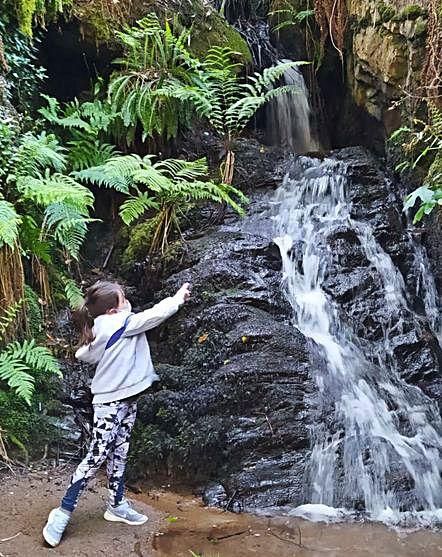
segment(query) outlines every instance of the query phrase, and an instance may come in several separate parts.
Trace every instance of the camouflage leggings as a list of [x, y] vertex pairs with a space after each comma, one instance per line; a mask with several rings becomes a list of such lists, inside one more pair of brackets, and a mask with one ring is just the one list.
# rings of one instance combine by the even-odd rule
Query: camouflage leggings
[[129, 399], [121, 401], [94, 405], [94, 418], [92, 436], [92, 440], [87, 454], [75, 471], [61, 504], [62, 508], [72, 512], [75, 508], [81, 494], [86, 486], [89, 479], [95, 476], [103, 463], [107, 461], [106, 467], [110, 497], [110, 504], [115, 507], [122, 501], [124, 493], [124, 476], [131, 433], [136, 418], [137, 406], [136, 400]]

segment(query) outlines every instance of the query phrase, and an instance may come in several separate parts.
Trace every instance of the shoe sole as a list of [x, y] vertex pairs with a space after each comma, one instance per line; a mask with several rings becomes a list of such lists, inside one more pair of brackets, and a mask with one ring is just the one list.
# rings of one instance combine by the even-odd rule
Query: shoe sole
[[43, 536], [46, 543], [52, 547], [54, 547], [58, 546], [60, 542], [56, 542], [48, 533], [48, 525], [51, 520], [51, 517], [53, 514], [57, 509], [53, 509], [50, 513], [48, 517], [47, 523], [44, 528], [43, 531]]
[[111, 522], [121, 522], [130, 525], [141, 525], [147, 522], [148, 518], [149, 517], [146, 517], [141, 521], [138, 522], [130, 521], [124, 518], [116, 516], [108, 511], [107, 510], [104, 514], [104, 519]]

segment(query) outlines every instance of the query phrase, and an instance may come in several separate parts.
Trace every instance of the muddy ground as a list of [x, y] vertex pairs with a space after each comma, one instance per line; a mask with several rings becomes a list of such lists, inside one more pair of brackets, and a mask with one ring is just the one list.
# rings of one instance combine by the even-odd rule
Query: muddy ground
[[68, 467], [4, 475], [1, 479], [2, 489], [0, 509], [0, 557], [80, 556], [85, 557], [105, 556], [170, 557], [191, 557], [192, 553], [206, 557], [344, 557], [434, 557], [442, 555], [442, 534], [425, 530], [409, 533], [399, 533], [379, 525], [367, 524], [338, 524], [334, 525], [316, 524], [297, 519], [277, 518], [267, 519], [244, 514], [238, 515], [204, 507], [199, 499], [188, 494], [180, 494], [170, 486], [153, 490], [145, 489], [139, 494], [129, 494], [139, 510], [146, 512], [149, 517], [148, 523], [140, 527], [105, 522], [102, 517], [106, 498], [103, 477], [92, 483], [83, 497], [60, 546], [54, 549], [46, 547], [41, 536], [41, 531], [48, 513], [59, 501], [70, 473]]

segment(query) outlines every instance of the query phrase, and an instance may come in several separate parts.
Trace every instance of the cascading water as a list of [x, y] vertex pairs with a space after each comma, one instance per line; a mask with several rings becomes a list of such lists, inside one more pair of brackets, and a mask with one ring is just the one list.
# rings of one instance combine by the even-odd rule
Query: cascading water
[[[365, 510], [372, 519], [394, 524], [417, 519], [430, 522], [441, 518], [442, 492], [440, 455], [442, 424], [435, 404], [418, 388], [402, 380], [396, 367], [389, 333], [402, 327], [402, 314], [409, 311], [404, 281], [389, 256], [377, 242], [369, 224], [352, 218], [345, 164], [334, 160], [297, 157], [277, 194], [276, 239], [282, 256], [285, 291], [294, 311], [294, 324], [310, 341], [317, 360], [316, 382], [318, 389], [319, 418], [311, 433], [312, 452], [306, 475], [305, 500], [323, 510], [341, 508], [349, 510]], [[333, 262], [333, 254], [327, 243], [327, 238], [334, 230], [345, 229], [357, 236], [366, 258], [383, 285], [378, 293], [392, 317], [380, 340], [363, 340], [357, 336], [357, 322], [343, 321], [338, 304], [325, 292], [324, 284]], [[395, 488], [397, 477], [407, 484], [406, 497]], [[425, 302], [427, 310], [434, 313], [434, 299]]]
[[[318, 146], [312, 136], [310, 124], [310, 109], [308, 91], [301, 71], [296, 67], [291, 67], [284, 74], [284, 85], [290, 86], [291, 89], [275, 97], [269, 104], [267, 110], [267, 127], [269, 136], [272, 144], [279, 145], [291, 152], [298, 153], [303, 153], [318, 150]], [[283, 60], [280, 62], [287, 62], [290, 60]]]

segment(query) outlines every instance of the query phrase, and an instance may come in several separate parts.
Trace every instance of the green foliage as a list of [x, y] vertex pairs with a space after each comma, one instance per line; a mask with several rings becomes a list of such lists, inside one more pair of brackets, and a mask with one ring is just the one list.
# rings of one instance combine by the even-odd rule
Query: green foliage
[[[23, 399], [26, 403], [30, 404], [32, 396], [34, 392], [34, 385], [35, 379], [33, 374], [38, 373], [54, 374], [62, 376], [57, 362], [48, 349], [41, 346], [37, 346], [34, 339], [20, 342], [16, 341], [5, 345], [0, 351], [0, 382], [4, 382], [17, 396]], [[7, 329], [12, 323], [18, 312], [18, 307], [15, 305], [6, 310], [1, 320], [2, 337]]]
[[156, 135], [169, 139], [177, 135], [179, 127], [187, 127], [190, 123], [192, 114], [189, 103], [178, 102], [175, 98], [160, 94], [162, 87], [177, 83], [191, 85], [198, 79], [197, 64], [185, 47], [189, 34], [186, 29], [176, 37], [167, 21], [163, 29], [156, 14], [151, 14], [137, 22], [135, 26], [126, 28], [117, 34], [124, 49], [124, 56], [114, 61], [120, 70], [111, 77], [108, 92], [110, 102], [120, 114], [127, 133], [127, 143], [132, 143], [135, 137], [137, 126], [141, 126], [143, 140]]
[[413, 223], [415, 224], [422, 220], [423, 216], [431, 213], [435, 207], [442, 206], [442, 175], [439, 175], [439, 187], [432, 189], [425, 185], [418, 188], [408, 195], [405, 202], [404, 207], [405, 210], [414, 206], [417, 200], [420, 200], [420, 206], [414, 216]]
[[5, 200], [0, 198], [0, 248], [5, 244], [13, 248], [18, 238], [19, 226], [21, 222], [21, 218], [17, 213], [13, 204]]
[[184, 86], [178, 82], [163, 87], [164, 94], [193, 104], [199, 115], [205, 118], [217, 134], [228, 143], [241, 134], [244, 129], [259, 108], [263, 106], [274, 97], [287, 91], [292, 86], [272, 88], [289, 68], [300, 65], [306, 62], [286, 62], [265, 69], [261, 74], [257, 72], [243, 80], [238, 75], [243, 66], [234, 60], [235, 53], [224, 47], [213, 47], [208, 50], [207, 55], [202, 63], [201, 80], [197, 86]]
[[35, 23], [44, 26], [45, 22], [53, 20], [65, 10], [72, 6], [73, 0], [13, 0], [15, 7], [19, 26], [22, 32], [27, 36], [32, 37], [33, 31], [33, 27]]
[[87, 232], [87, 225], [93, 220], [88, 216], [94, 200], [92, 192], [76, 181], [73, 176], [64, 174], [67, 163], [65, 150], [54, 135], [43, 132], [38, 135], [28, 132], [21, 137], [8, 164], [5, 180], [12, 201], [0, 200], [0, 216], [10, 216], [7, 221], [4, 217], [0, 221], [0, 242], [13, 246], [23, 229], [23, 248], [46, 262], [50, 261], [49, 246], [56, 241], [67, 253], [70, 257], [78, 258], [79, 250]]
[[11, 325], [16, 319], [18, 315], [22, 308], [23, 300], [19, 300], [12, 305], [3, 309], [3, 313], [0, 316], [0, 343], [4, 338], [6, 332]]
[[310, 9], [303, 10], [297, 11], [291, 6], [284, 9], [281, 9], [270, 12], [269, 15], [283, 16], [284, 20], [272, 28], [274, 31], [278, 31], [287, 27], [290, 27], [294, 25], [298, 25], [314, 17], [314, 10]]
[[7, 96], [14, 106], [27, 115], [31, 110], [32, 104], [37, 97], [39, 90], [42, 86], [46, 78], [46, 72], [44, 68], [39, 65], [37, 60], [38, 46], [40, 41], [38, 36], [32, 42], [21, 32], [20, 32], [10, 20], [9, 16], [5, 14], [1, 14], [0, 19], [0, 36], [3, 40], [4, 56], [4, 61], [6, 62], [5, 75], [8, 86], [6, 92]]
[[412, 122], [413, 127], [402, 127], [395, 131], [389, 138], [390, 142], [401, 142], [401, 147], [406, 159], [396, 165], [395, 170], [402, 173], [406, 171], [414, 170], [424, 163], [426, 159], [436, 155], [424, 180], [424, 184], [408, 195], [405, 200], [404, 211], [413, 207], [419, 199], [420, 204], [413, 220], [414, 224], [422, 220], [423, 216], [429, 214], [436, 208], [442, 206], [442, 111], [433, 104], [428, 103], [428, 122], [414, 118]]
[[44, 318], [41, 301], [36, 293], [29, 285], [25, 285], [24, 289], [25, 295], [25, 304], [27, 320], [31, 336], [34, 337], [41, 337], [44, 326]]
[[81, 290], [73, 279], [66, 278], [64, 282], [65, 295], [69, 305], [71, 309], [75, 310], [79, 308], [83, 304], [84, 300], [83, 294]]
[[62, 107], [56, 99], [42, 94], [48, 105], [39, 109], [39, 113], [53, 126], [59, 130], [59, 134], [65, 141], [69, 149], [67, 156], [68, 165], [74, 170], [80, 170], [93, 166], [98, 166], [117, 153], [115, 147], [107, 142], [110, 135], [110, 129], [118, 130], [119, 115], [109, 102], [96, 99], [90, 102], [81, 103], [76, 99]]
[[150, 250], [156, 251], [160, 246], [163, 252], [168, 243], [169, 236], [179, 229], [177, 213], [184, 213], [197, 201], [225, 202], [240, 214], [244, 211], [239, 204], [246, 201], [245, 195], [234, 187], [226, 184], [218, 184], [204, 179], [208, 172], [206, 161], [201, 159], [192, 162], [174, 159], [153, 162], [154, 157], [149, 155], [142, 158], [135, 154], [113, 157], [103, 165], [75, 173], [78, 178], [103, 187], [113, 188], [126, 194], [127, 198], [120, 208], [120, 216], [125, 224], [129, 225], [139, 218], [147, 211], [151, 210], [154, 214], [156, 225]]

